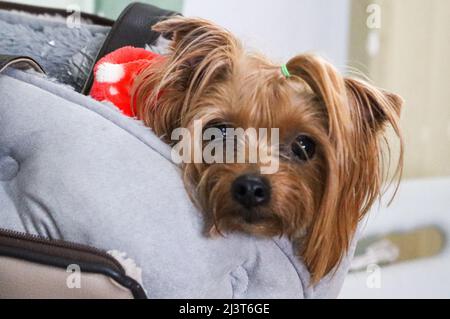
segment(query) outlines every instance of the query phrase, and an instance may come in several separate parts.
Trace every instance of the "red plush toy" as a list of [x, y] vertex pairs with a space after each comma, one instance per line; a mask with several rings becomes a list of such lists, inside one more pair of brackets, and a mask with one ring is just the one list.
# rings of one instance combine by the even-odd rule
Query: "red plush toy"
[[131, 96], [130, 92], [135, 78], [142, 70], [162, 56], [148, 51], [144, 49], [128, 46], [119, 49], [111, 53], [100, 59], [94, 68], [94, 82], [90, 94], [93, 98], [99, 101], [109, 101], [119, 108], [125, 115], [130, 116], [134, 114], [131, 109]]

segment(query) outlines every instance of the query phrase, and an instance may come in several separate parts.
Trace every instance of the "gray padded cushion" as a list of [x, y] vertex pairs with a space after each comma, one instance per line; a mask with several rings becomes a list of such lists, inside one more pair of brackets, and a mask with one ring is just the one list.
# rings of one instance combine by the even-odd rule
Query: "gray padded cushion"
[[291, 244], [284, 239], [257, 239], [246, 235], [230, 234], [226, 238], [210, 239], [202, 235], [202, 218], [198, 211], [194, 209], [184, 190], [179, 170], [170, 160], [170, 148], [137, 121], [125, 117], [114, 109], [38, 76], [9, 69], [6, 74], [0, 75], [0, 196], [0, 227], [89, 245], [106, 250], [114, 249], [125, 252], [142, 267], [144, 286], [151, 298], [282, 298], [303, 298], [336, 297], [349, 265], [349, 258], [345, 259], [334, 275], [330, 276], [314, 287], [309, 285], [309, 275], [302, 263], [293, 257]]
[[95, 25], [90, 25], [87, 21], [83, 21], [79, 28], [69, 28], [64, 17], [44, 15], [36, 16], [21, 12], [12, 12], [0, 10], [0, 53], [9, 55], [30, 56], [43, 66], [49, 76], [72, 87], [77, 91], [81, 91], [99, 50], [111, 28]]

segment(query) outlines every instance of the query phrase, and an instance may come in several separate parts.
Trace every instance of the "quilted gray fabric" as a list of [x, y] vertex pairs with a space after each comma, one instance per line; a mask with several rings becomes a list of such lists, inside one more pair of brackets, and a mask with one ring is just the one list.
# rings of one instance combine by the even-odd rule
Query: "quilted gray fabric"
[[0, 227], [90, 245], [106, 250], [117, 250], [125, 252], [142, 268], [144, 285], [151, 298], [313, 298], [336, 297], [349, 266], [349, 257], [345, 259], [337, 271], [314, 287], [309, 284], [309, 275], [304, 266], [293, 254], [291, 244], [285, 239], [260, 239], [238, 234], [230, 234], [224, 238], [212, 239], [202, 236], [202, 217], [192, 205], [185, 192], [178, 167], [170, 161], [170, 148], [139, 122], [125, 117], [114, 109], [36, 75], [11, 70], [0, 76], [0, 212]]

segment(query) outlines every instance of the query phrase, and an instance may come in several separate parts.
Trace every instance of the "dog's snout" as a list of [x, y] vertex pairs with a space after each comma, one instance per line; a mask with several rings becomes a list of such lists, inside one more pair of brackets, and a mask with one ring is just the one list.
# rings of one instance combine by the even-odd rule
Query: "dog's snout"
[[266, 204], [270, 199], [271, 194], [270, 186], [267, 180], [261, 176], [253, 175], [242, 175], [235, 180], [232, 185], [231, 191], [234, 199], [235, 200], [246, 208], [251, 208]]

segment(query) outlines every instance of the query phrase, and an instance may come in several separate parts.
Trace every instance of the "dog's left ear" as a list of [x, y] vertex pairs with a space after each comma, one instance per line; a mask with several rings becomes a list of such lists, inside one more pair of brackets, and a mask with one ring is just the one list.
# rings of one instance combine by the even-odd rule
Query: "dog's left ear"
[[345, 83], [347, 90], [347, 94], [352, 111], [359, 113], [360, 117], [368, 126], [370, 128], [376, 131], [382, 130], [386, 124], [395, 125], [398, 121], [403, 103], [403, 99], [397, 95], [375, 87], [361, 80], [346, 78]]
[[[291, 74], [303, 80], [319, 98], [324, 104], [329, 115], [331, 130], [344, 132], [346, 129], [344, 126], [347, 121], [354, 121], [356, 115], [356, 119], [361, 119], [367, 128], [378, 131], [384, 127], [384, 125], [389, 123], [395, 127], [398, 122], [403, 101], [402, 98], [395, 94], [389, 93], [361, 80], [342, 77], [336, 69], [330, 64], [317, 56], [309, 54], [304, 54], [295, 57], [288, 62], [287, 66]], [[343, 97], [345, 94], [350, 105], [345, 105]]]
[[384, 127], [390, 124], [399, 138], [401, 146], [397, 171], [397, 177], [401, 174], [403, 148], [399, 123], [399, 117], [403, 101], [400, 97], [377, 88], [363, 81], [343, 77], [331, 64], [316, 56], [304, 53], [289, 60], [286, 66], [289, 72], [291, 81], [300, 81], [308, 86], [316, 97], [320, 108], [326, 117], [329, 140], [329, 147], [323, 147], [324, 155], [324, 171], [328, 173], [323, 181], [324, 189], [319, 208], [301, 246], [301, 254], [311, 274], [311, 283], [316, 283], [338, 265], [347, 252], [360, 220], [368, 211], [379, 195], [385, 176], [382, 170], [383, 159], [380, 138]]

